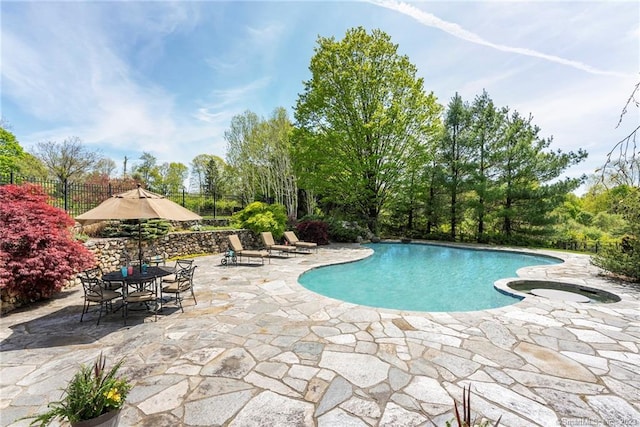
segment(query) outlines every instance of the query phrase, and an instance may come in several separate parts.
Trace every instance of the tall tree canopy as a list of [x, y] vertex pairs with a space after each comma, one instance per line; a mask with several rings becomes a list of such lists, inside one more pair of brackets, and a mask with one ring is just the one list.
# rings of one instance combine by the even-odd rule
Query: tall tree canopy
[[556, 180], [569, 166], [579, 163], [587, 157], [587, 153], [581, 149], [576, 152], [548, 151], [553, 138], [540, 138], [540, 128], [532, 124], [532, 117], [524, 118], [514, 110], [506, 119], [503, 137], [498, 145], [500, 155], [495, 166], [499, 191], [498, 200], [501, 205], [497, 214], [502, 225], [502, 232], [508, 236], [512, 234], [525, 231], [529, 234], [544, 232], [551, 221], [549, 214], [553, 209], [562, 203], [566, 194], [576, 189], [584, 178]]
[[14, 135], [3, 127], [0, 127], [0, 173], [8, 173], [12, 171], [16, 171], [18, 168], [18, 163], [24, 156], [24, 151]]
[[582, 150], [567, 153], [549, 150], [553, 139], [540, 137], [541, 130], [532, 123], [533, 117], [524, 117], [516, 111], [510, 112], [507, 107], [497, 108], [485, 90], [470, 103], [465, 103], [457, 93], [451, 100], [445, 113], [441, 136], [433, 151], [433, 161], [424, 165], [425, 173], [423, 177], [428, 191], [423, 191], [426, 204], [424, 213], [426, 233], [435, 237], [447, 233], [449, 239], [467, 239], [474, 236], [477, 241], [525, 241], [551, 232], [554, 219], [550, 212], [563, 203], [565, 196], [581, 183], [583, 179], [560, 179], [561, 174], [569, 167], [582, 161], [588, 155]]
[[284, 108], [276, 108], [270, 118], [266, 120], [258, 117], [255, 113], [248, 111], [241, 115], [233, 117], [230, 129], [224, 133], [227, 144], [227, 162], [234, 170], [240, 179], [243, 195], [247, 201], [261, 200], [284, 205], [290, 217], [295, 217], [297, 208], [297, 183], [291, 159], [291, 145], [290, 141], [291, 123]]
[[155, 191], [160, 191], [162, 180], [159, 167], [157, 164], [157, 158], [148, 152], [144, 152], [140, 157], [141, 163], [133, 167], [132, 172], [132, 176], [136, 181], [141, 182], [147, 187], [145, 188]]
[[188, 169], [186, 165], [178, 162], [172, 162], [168, 163], [164, 163], [158, 168], [160, 175], [160, 182], [156, 185], [156, 189], [164, 194], [176, 194], [180, 192], [184, 189], [184, 183], [188, 176]]
[[231, 194], [236, 190], [233, 182], [233, 178], [230, 172], [230, 168], [222, 158], [218, 156], [209, 154], [202, 154], [195, 156], [191, 163], [190, 189], [213, 197], [218, 197]]
[[338, 206], [355, 208], [357, 213], [367, 219], [367, 224], [371, 231], [377, 232], [379, 215], [389, 196], [396, 188], [404, 172], [437, 123], [440, 110], [434, 95], [425, 93], [422, 78], [416, 78], [416, 68], [406, 56], [399, 55], [389, 36], [380, 30], [374, 30], [369, 34], [360, 27], [348, 30], [343, 40], [319, 37], [310, 66], [312, 78], [304, 83], [304, 91], [298, 98], [295, 113], [298, 131], [294, 140], [297, 172], [302, 182], [301, 186], [312, 190]]
[[442, 143], [440, 147], [441, 159], [445, 177], [445, 187], [449, 196], [449, 205], [450, 233], [453, 240], [456, 236], [458, 223], [462, 220], [463, 208], [463, 201], [461, 197], [465, 191], [469, 181], [471, 148], [471, 140], [470, 131], [471, 125], [469, 107], [457, 92], [449, 103], [445, 116]]

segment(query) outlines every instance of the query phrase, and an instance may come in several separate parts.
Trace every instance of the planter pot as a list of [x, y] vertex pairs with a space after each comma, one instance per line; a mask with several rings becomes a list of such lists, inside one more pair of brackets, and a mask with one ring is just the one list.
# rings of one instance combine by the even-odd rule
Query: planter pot
[[85, 420], [75, 423], [70, 424], [73, 427], [114, 427], [118, 426], [121, 409], [111, 411], [89, 420]]

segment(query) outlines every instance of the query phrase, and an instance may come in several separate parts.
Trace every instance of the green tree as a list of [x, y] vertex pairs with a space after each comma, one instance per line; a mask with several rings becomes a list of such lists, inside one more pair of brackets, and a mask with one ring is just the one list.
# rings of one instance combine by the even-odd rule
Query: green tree
[[[398, 232], [405, 236], [411, 236], [415, 229], [427, 227], [427, 221], [434, 212], [430, 211], [432, 199], [430, 191], [434, 189], [431, 178], [434, 171], [430, 166], [435, 164], [435, 147], [442, 131], [441, 127], [434, 125], [433, 134], [419, 145], [419, 149], [414, 156], [407, 163], [406, 169], [401, 173], [396, 191], [389, 196], [389, 200], [383, 214], [385, 226], [391, 226], [393, 232]], [[428, 199], [426, 209], [424, 202]]]
[[199, 154], [192, 161], [190, 171], [191, 172], [190, 185], [190, 189], [213, 196], [213, 190], [219, 195], [222, 191], [224, 172], [226, 164], [223, 159], [218, 156], [207, 154]]
[[155, 186], [156, 190], [164, 194], [176, 194], [181, 192], [184, 187], [184, 183], [188, 176], [188, 167], [181, 163], [177, 162], [163, 163], [158, 169], [159, 177]]
[[532, 117], [524, 118], [517, 112], [513, 112], [507, 119], [504, 135], [498, 146], [499, 154], [496, 158], [495, 171], [497, 178], [498, 192], [496, 200], [499, 200], [501, 205], [497, 213], [501, 226], [502, 233], [507, 236], [515, 234], [534, 235], [548, 232], [552, 219], [550, 212], [564, 202], [565, 195], [578, 187], [584, 178], [577, 178], [554, 181], [570, 166], [578, 163], [586, 158], [587, 153], [580, 149], [577, 153], [571, 152], [567, 153], [547, 151], [553, 138], [540, 138], [540, 128], [532, 124]]
[[24, 157], [25, 153], [22, 147], [17, 140], [14, 135], [3, 127], [0, 127], [0, 174], [2, 174], [19, 171], [18, 170], [19, 161]]
[[24, 152], [23, 156], [19, 159], [16, 162], [17, 169], [19, 174], [24, 177], [29, 177], [43, 180], [47, 178], [49, 175], [47, 168], [42, 161], [30, 153]]
[[[222, 178], [224, 167], [224, 162], [219, 157], [215, 156], [215, 158], [210, 158], [206, 164], [206, 168], [204, 171], [204, 192], [207, 194], [215, 197], [216, 194], [220, 194], [220, 190]], [[221, 163], [217, 162], [220, 161]]]
[[450, 198], [449, 207], [450, 236], [453, 241], [457, 236], [457, 227], [461, 220], [465, 209], [462, 197], [468, 186], [470, 167], [471, 143], [470, 130], [471, 126], [470, 119], [470, 107], [462, 99], [457, 92], [448, 105], [445, 117], [440, 159], [445, 169], [444, 181]]
[[233, 183], [233, 179], [230, 173], [230, 169], [223, 159], [217, 156], [213, 156], [207, 163], [204, 177], [205, 193], [217, 198], [221, 196], [233, 194], [232, 193], [235, 188]]
[[474, 193], [474, 198], [469, 202], [473, 212], [473, 217], [477, 224], [476, 237], [477, 242], [485, 242], [486, 222], [486, 216], [491, 210], [495, 202], [495, 191], [493, 191], [493, 174], [492, 170], [494, 165], [498, 142], [501, 136], [505, 120], [506, 109], [498, 110], [487, 92], [484, 89], [482, 94], [476, 97], [470, 109], [470, 118], [471, 124], [470, 134], [472, 151], [470, 170], [470, 188]]
[[143, 162], [142, 163], [133, 167], [132, 172], [132, 178], [137, 181], [142, 183], [148, 189], [152, 191], [158, 191], [162, 183], [162, 179], [156, 157], [147, 152], [144, 152], [139, 159]]
[[292, 130], [292, 126], [285, 109], [281, 107], [274, 110], [271, 117], [260, 125], [259, 130], [260, 139], [265, 142], [263, 146], [266, 163], [263, 169], [264, 181], [268, 183], [268, 194], [274, 203], [285, 205], [288, 217], [296, 218], [298, 200], [297, 187], [297, 180], [293, 169], [290, 137]]
[[[446, 203], [445, 172], [443, 165], [439, 161], [438, 157], [433, 156], [432, 159], [425, 167], [422, 179], [426, 187], [425, 196], [425, 216], [426, 220], [425, 229], [427, 236], [431, 236], [432, 234], [437, 232], [446, 215], [444, 211]], [[436, 148], [432, 148], [434, 153], [437, 151]]]
[[595, 215], [601, 212], [614, 212], [619, 204], [628, 194], [631, 187], [627, 185], [623, 185], [611, 186], [601, 181], [601, 176], [592, 176], [592, 180], [586, 192], [581, 198], [581, 204], [584, 210]]
[[396, 191], [403, 171], [407, 171], [407, 165], [419, 150], [420, 143], [437, 120], [439, 109], [434, 94], [425, 94], [422, 78], [416, 78], [416, 68], [406, 56], [399, 55], [389, 36], [380, 30], [373, 30], [370, 35], [361, 27], [348, 30], [343, 40], [320, 37], [310, 64], [311, 80], [304, 82], [304, 91], [298, 98], [295, 114], [298, 129], [295, 139], [296, 165], [302, 188], [309, 188], [329, 202], [344, 208], [354, 208], [367, 222], [369, 229], [374, 232], [378, 231], [379, 216], [390, 194]]
[[224, 136], [227, 143], [227, 152], [226, 157], [227, 163], [232, 169], [232, 173], [238, 180], [239, 190], [244, 200], [249, 201], [256, 200], [259, 191], [257, 187], [256, 168], [259, 164], [261, 154], [257, 148], [257, 128], [260, 121], [259, 117], [254, 113], [246, 110], [243, 114], [234, 116], [231, 121], [230, 129], [225, 132]]
[[269, 119], [265, 120], [258, 117], [255, 113], [248, 111], [232, 119], [231, 128], [224, 134], [228, 144], [227, 155], [227, 160], [241, 178], [243, 192], [246, 200], [253, 200], [260, 199], [284, 205], [289, 215], [295, 218], [297, 207], [297, 183], [292, 164], [291, 155], [291, 145], [289, 137], [291, 132], [291, 123], [284, 108], [276, 108]]

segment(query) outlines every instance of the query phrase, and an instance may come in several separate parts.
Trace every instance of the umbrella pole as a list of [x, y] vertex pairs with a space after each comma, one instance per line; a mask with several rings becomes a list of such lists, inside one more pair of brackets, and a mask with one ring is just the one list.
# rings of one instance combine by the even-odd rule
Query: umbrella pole
[[138, 220], [138, 236], [139, 256], [139, 270], [141, 274], [142, 272], [142, 262], [143, 258], [142, 254], [141, 235], [141, 222], [142, 221]]

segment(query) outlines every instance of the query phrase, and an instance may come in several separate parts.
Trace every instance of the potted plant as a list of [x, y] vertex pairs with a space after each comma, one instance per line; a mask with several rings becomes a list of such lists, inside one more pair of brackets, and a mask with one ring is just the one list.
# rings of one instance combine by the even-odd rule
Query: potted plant
[[48, 426], [55, 419], [67, 420], [74, 427], [85, 427], [106, 426], [113, 427], [118, 425], [119, 415], [131, 386], [128, 380], [118, 376], [117, 372], [125, 360], [121, 360], [110, 369], [106, 370], [106, 359], [101, 353], [91, 368], [83, 364], [80, 369], [71, 380], [63, 394], [62, 400], [50, 403], [46, 412], [29, 418], [35, 418], [30, 425]]

